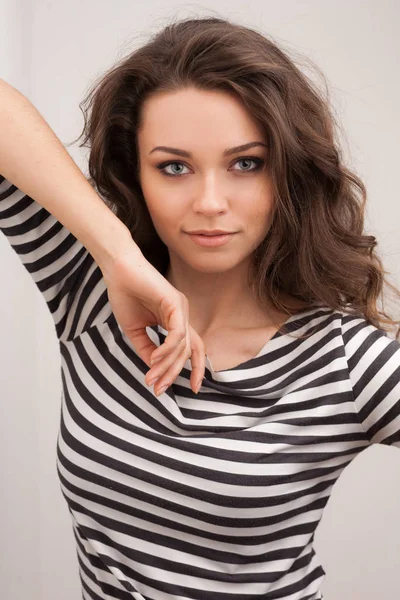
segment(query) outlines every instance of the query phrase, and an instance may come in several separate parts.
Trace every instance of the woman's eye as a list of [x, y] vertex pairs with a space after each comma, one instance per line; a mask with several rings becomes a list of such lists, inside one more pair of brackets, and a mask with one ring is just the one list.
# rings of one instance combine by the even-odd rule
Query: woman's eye
[[182, 164], [184, 163], [176, 162], [172, 162], [168, 163], [162, 163], [161, 165], [157, 165], [157, 167], [164, 175], [173, 176], [179, 176], [183, 173], [179, 172], [178, 173], [174, 172], [170, 173], [165, 171], [166, 168], [172, 166], [181, 165], [185, 167], [186, 166]]
[[[165, 170], [168, 167], [173, 167], [177, 165], [182, 167], [187, 168], [182, 162], [178, 161], [171, 161], [169, 162], [165, 162], [157, 165], [157, 169], [159, 169], [164, 175], [172, 177], [178, 177], [185, 173], [178, 170], [178, 172], [174, 170], [172, 173]], [[257, 157], [241, 157], [234, 163], [255, 163], [255, 168], [235, 169], [243, 172], [251, 171], [250, 172], [256, 171], [260, 169], [264, 161]]]
[[[244, 171], [249, 171], [249, 170], [253, 171], [258, 170], [258, 168], [263, 162], [263, 160], [259, 158], [255, 157], [251, 158], [252, 157], [246, 157], [238, 159], [237, 163], [241, 162], [243, 163], [247, 163], [252, 162], [256, 164], [256, 168], [251, 169], [245, 168]], [[238, 170], [242, 170], [244, 169], [240, 169]]]

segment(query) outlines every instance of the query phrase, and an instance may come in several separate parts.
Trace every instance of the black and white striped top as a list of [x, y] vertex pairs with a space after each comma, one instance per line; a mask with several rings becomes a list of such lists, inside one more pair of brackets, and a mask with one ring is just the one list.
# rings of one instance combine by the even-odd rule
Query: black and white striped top
[[[216, 372], [208, 359], [201, 392], [196, 396], [190, 389], [190, 360], [168, 391], [157, 398], [145, 382], [147, 368], [123, 333], [112, 313], [101, 272], [89, 253], [70, 232], [36, 202], [1, 177], [0, 182], [0, 227], [38, 287], [53, 316], [61, 354], [62, 410], [57, 449], [57, 466], [62, 490], [72, 518], [84, 600], [259, 600], [319, 600], [325, 573], [313, 549], [314, 534], [335, 483], [347, 465], [373, 442], [400, 447], [400, 344], [361, 318], [322, 307], [303, 311], [286, 321], [293, 333], [314, 332], [304, 341], [278, 331], [254, 358], [235, 367]], [[158, 346], [168, 333], [161, 327], [150, 327], [148, 333]]]

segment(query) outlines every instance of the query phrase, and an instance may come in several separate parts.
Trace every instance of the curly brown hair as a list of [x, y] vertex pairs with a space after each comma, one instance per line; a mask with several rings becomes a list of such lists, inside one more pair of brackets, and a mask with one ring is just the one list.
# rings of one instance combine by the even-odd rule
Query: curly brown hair
[[[191, 87], [201, 90], [220, 90], [237, 95], [260, 125], [269, 149], [268, 167], [276, 199], [272, 223], [267, 235], [253, 255], [249, 284], [262, 307], [272, 306], [291, 315], [293, 310], [278, 299], [281, 293], [288, 294], [309, 306], [323, 306], [361, 316], [380, 330], [400, 324], [376, 306], [385, 282], [400, 299], [400, 291], [384, 278], [386, 273], [376, 251], [377, 239], [364, 233], [364, 214], [367, 194], [364, 183], [355, 173], [344, 166], [337, 134], [338, 124], [329, 101], [326, 79], [317, 67], [308, 61], [324, 80], [326, 97], [277, 44], [262, 33], [224, 18], [207, 17], [172, 21], [146, 43], [121, 60], [95, 82], [80, 106], [84, 116], [83, 140], [80, 146], [90, 147], [88, 163], [89, 181], [108, 206], [129, 229], [144, 256], [164, 275], [169, 262], [168, 249], [159, 237], [153, 225], [139, 181], [139, 158], [137, 132], [140, 127], [143, 103], [153, 94]], [[400, 326], [394, 336], [400, 337]]]

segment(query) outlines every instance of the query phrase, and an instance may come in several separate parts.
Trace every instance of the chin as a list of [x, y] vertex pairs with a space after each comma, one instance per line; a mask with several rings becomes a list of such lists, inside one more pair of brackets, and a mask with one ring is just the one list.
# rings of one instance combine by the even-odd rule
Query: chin
[[202, 273], [209, 274], [218, 274], [226, 272], [236, 268], [240, 265], [242, 261], [236, 261], [228, 260], [226, 256], [224, 260], [221, 256], [219, 261], [217, 257], [210, 253], [210, 256], [202, 258], [204, 259], [195, 263], [192, 261], [185, 261], [188, 267], [195, 271]]

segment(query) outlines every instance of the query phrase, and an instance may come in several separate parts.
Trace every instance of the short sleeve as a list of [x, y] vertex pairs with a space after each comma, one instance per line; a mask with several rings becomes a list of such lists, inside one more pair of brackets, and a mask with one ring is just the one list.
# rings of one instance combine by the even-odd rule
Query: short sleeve
[[351, 315], [343, 315], [342, 320], [342, 334], [356, 410], [370, 444], [382, 444], [400, 447], [400, 345], [398, 341], [389, 337], [387, 333], [368, 323], [365, 319]]
[[104, 280], [100, 269], [87, 249], [54, 217], [43, 207], [0, 175], [0, 230], [7, 239], [43, 296], [53, 319], [58, 339], [68, 341], [78, 336], [91, 327], [105, 320], [110, 316], [111, 310]]

